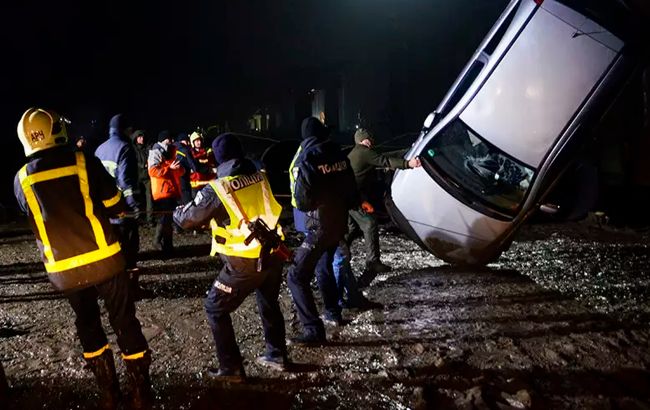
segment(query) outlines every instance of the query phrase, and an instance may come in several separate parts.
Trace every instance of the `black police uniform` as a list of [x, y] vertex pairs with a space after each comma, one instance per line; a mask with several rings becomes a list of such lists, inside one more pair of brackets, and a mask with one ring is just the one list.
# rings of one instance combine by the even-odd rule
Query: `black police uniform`
[[328, 318], [335, 320], [340, 320], [339, 294], [332, 269], [334, 254], [339, 243], [347, 231], [348, 210], [359, 206], [360, 200], [352, 170], [349, 161], [338, 145], [328, 138], [328, 129], [317, 118], [306, 118], [302, 124], [302, 132], [303, 140], [291, 166], [291, 171], [293, 204], [300, 212], [295, 212], [296, 229], [307, 234], [300, 247], [295, 251], [294, 260], [288, 274], [288, 283], [300, 320], [303, 325], [305, 341], [323, 341], [325, 337], [323, 323], [318, 314], [310, 284], [315, 271]]
[[[220, 254], [224, 265], [205, 298], [204, 305], [216, 346], [220, 367], [220, 375], [243, 374], [242, 357], [237, 344], [230, 314], [237, 309], [249, 294], [255, 290], [257, 303], [263, 327], [266, 344], [266, 356], [285, 360], [287, 355], [286, 346], [284, 320], [278, 301], [278, 297], [282, 280], [282, 260], [272, 256], [265, 267], [261, 272], [257, 272], [257, 258], [247, 258]], [[185, 230], [207, 225], [213, 218], [221, 226], [226, 226], [231, 222], [224, 205], [211, 185], [206, 185], [196, 196], [193, 201], [183, 207], [177, 208], [174, 213], [174, 221]], [[218, 177], [252, 175], [258, 171], [253, 163], [245, 158], [227, 160], [217, 167]]]

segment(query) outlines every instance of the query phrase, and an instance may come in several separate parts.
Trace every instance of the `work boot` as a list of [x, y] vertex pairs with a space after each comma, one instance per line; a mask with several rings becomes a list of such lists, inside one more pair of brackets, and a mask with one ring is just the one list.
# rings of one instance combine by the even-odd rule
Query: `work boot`
[[117, 408], [120, 398], [119, 382], [117, 376], [112, 350], [106, 349], [101, 355], [91, 358], [85, 359], [89, 367], [95, 376], [100, 392], [100, 409], [111, 410]]
[[369, 310], [382, 309], [383, 307], [382, 303], [372, 301], [361, 294], [353, 299], [351, 298], [343, 302], [343, 307], [347, 309], [356, 309], [364, 311]]
[[243, 365], [238, 366], [240, 367], [234, 369], [224, 368], [217, 368], [211, 367], [207, 369], [207, 375], [214, 380], [231, 383], [244, 383], [246, 380], [246, 374]]
[[326, 312], [321, 316], [321, 320], [322, 320], [324, 324], [335, 327], [340, 327], [345, 325], [345, 322], [341, 314], [338, 313], [334, 313]]
[[151, 362], [150, 352], [147, 351], [142, 358], [124, 360], [127, 372], [127, 376], [130, 392], [130, 408], [135, 409], [151, 409], [153, 404], [153, 393], [150, 380], [149, 369]]
[[305, 333], [286, 341], [288, 345], [294, 345], [311, 347], [315, 347], [325, 345], [327, 342], [325, 335], [319, 335], [315, 333]]
[[281, 371], [285, 371], [290, 367], [290, 362], [286, 355], [273, 356], [267, 353], [261, 356], [257, 357], [256, 362], [261, 365], [268, 367], [275, 370]]

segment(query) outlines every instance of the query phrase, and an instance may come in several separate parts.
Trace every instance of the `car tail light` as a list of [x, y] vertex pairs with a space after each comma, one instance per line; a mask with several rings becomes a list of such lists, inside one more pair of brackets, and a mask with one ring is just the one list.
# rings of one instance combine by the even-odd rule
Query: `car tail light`
[[542, 4], [544, 0], [534, 0], [534, 1], [537, 5], [541, 5]]

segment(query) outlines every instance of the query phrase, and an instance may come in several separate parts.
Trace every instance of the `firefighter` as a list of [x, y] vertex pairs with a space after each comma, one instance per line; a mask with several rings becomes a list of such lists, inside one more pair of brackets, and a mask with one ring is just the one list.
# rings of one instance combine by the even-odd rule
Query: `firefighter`
[[155, 245], [166, 256], [170, 256], [173, 252], [173, 220], [172, 213], [181, 197], [181, 185], [180, 178], [185, 172], [176, 156], [176, 148], [173, 144], [171, 134], [165, 129], [159, 133], [157, 142], [149, 152], [148, 163], [155, 209], [159, 216], [155, 237]]
[[152, 395], [149, 376], [150, 352], [138, 321], [118, 237], [112, 228], [108, 218], [116, 217], [127, 209], [122, 193], [98, 159], [71, 148], [64, 124], [55, 112], [38, 108], [29, 108], [18, 122], [17, 132], [29, 162], [19, 170], [14, 183], [14, 191], [20, 207], [28, 216], [49, 280], [57, 290], [64, 292], [75, 314], [75, 324], [83, 349], [83, 356], [95, 376], [100, 389], [103, 408], [116, 408], [120, 395], [113, 355], [101, 322], [98, 298], [103, 299], [125, 363], [131, 391], [131, 405], [135, 408], [145, 408], [151, 405]]
[[332, 269], [333, 260], [336, 249], [347, 231], [348, 210], [359, 206], [360, 201], [353, 173], [348, 160], [337, 144], [328, 138], [329, 130], [317, 118], [309, 117], [302, 121], [301, 130], [303, 139], [290, 166], [290, 173], [292, 201], [296, 230], [307, 233], [303, 242], [296, 252], [288, 274], [288, 283], [303, 329], [303, 334], [291, 340], [295, 344], [322, 344], [326, 340], [323, 322], [318, 314], [310, 284], [315, 271], [325, 307], [324, 320], [330, 324], [341, 325], [342, 320], [339, 294]]
[[191, 151], [194, 162], [195, 168], [191, 174], [190, 178], [192, 188], [193, 196], [212, 180], [216, 175], [216, 166], [214, 156], [212, 152], [212, 148], [204, 148], [204, 139], [201, 133], [195, 131], [190, 135]]
[[109, 124], [109, 138], [96, 149], [95, 156], [100, 159], [106, 170], [116, 181], [117, 185], [129, 208], [130, 216], [125, 218], [111, 218], [111, 222], [114, 226], [120, 238], [120, 243], [126, 263], [126, 268], [131, 277], [131, 284], [134, 290], [134, 294], [139, 294], [143, 291], [138, 286], [137, 257], [139, 249], [139, 230], [136, 218], [140, 218], [141, 201], [138, 180], [138, 162], [135, 150], [130, 141], [130, 136], [133, 130], [129, 121], [124, 114], [117, 114], [112, 117]]
[[246, 378], [241, 354], [237, 344], [230, 316], [251, 292], [255, 291], [258, 308], [263, 327], [266, 344], [266, 353], [256, 359], [258, 363], [283, 371], [288, 366], [284, 321], [278, 300], [282, 277], [282, 261], [279, 252], [267, 253], [256, 238], [247, 245], [244, 240], [251, 234], [247, 223], [261, 218], [271, 229], [278, 224], [281, 208], [275, 200], [264, 171], [258, 171], [253, 163], [244, 157], [243, 149], [236, 137], [231, 134], [222, 134], [215, 139], [212, 145], [217, 167], [218, 179], [212, 181], [198, 193], [192, 202], [175, 210], [173, 220], [183, 228], [189, 229], [209, 223], [212, 228], [213, 241], [211, 255], [218, 254], [225, 264], [209, 291], [204, 303], [208, 319], [215, 342], [219, 368], [212, 368], [207, 371], [210, 376], [230, 382], [241, 382]]

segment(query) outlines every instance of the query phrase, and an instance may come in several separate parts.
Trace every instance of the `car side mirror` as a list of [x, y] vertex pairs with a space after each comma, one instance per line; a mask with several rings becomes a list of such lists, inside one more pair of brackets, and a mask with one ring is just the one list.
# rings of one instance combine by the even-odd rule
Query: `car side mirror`
[[560, 206], [553, 204], [547, 203], [549, 204], [542, 204], [539, 206], [539, 210], [546, 214], [553, 215], [557, 214], [560, 210]]

